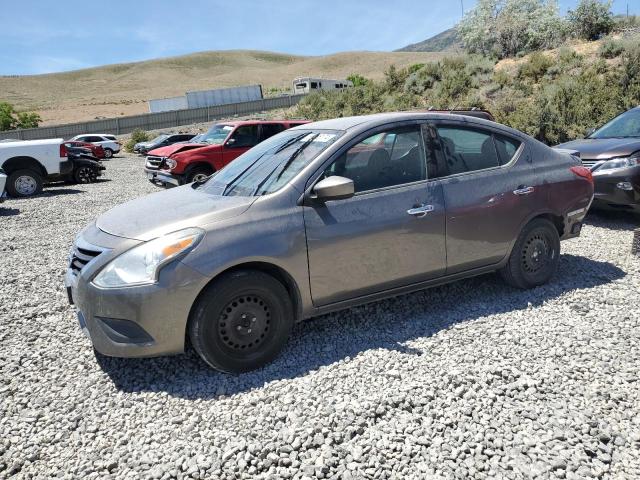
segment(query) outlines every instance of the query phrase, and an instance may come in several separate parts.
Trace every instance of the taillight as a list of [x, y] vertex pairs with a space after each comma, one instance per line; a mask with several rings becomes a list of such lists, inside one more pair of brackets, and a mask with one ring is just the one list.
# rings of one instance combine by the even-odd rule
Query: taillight
[[584, 178], [593, 184], [593, 178], [591, 170], [583, 166], [574, 166], [570, 167], [570, 169], [573, 173], [580, 177]]
[[60, 144], [60, 149], [59, 153], [60, 157], [67, 157], [67, 152], [66, 145], [63, 143]]

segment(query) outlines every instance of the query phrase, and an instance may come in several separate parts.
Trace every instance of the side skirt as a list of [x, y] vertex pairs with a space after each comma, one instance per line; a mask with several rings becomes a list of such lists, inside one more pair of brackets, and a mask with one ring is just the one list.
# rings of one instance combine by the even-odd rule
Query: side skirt
[[493, 272], [503, 267], [509, 257], [499, 263], [451, 275], [447, 275], [438, 278], [423, 282], [416, 283], [379, 292], [343, 301], [330, 304], [315, 308], [312, 316], [322, 315], [328, 313], [346, 309], [400, 295], [414, 292], [464, 279], [473, 277]]

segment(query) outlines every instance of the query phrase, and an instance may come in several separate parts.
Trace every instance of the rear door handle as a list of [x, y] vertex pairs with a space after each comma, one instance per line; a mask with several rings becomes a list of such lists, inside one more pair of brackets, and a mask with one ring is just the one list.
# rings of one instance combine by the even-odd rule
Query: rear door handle
[[413, 216], [422, 217], [424, 216], [428, 213], [433, 211], [435, 206], [431, 205], [421, 205], [415, 207], [408, 210], [407, 211], [408, 214]]
[[522, 195], [528, 195], [534, 192], [534, 187], [528, 186], [530, 187], [526, 187], [522, 186], [512, 192], [516, 195], [524, 196]]

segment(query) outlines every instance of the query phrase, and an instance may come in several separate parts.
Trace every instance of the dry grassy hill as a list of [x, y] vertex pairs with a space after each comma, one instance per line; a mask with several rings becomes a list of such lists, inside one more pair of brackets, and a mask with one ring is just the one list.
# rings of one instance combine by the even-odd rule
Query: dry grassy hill
[[262, 84], [265, 92], [272, 88], [290, 90], [291, 80], [297, 76], [316, 76], [330, 78], [341, 78], [355, 72], [373, 79], [381, 78], [385, 69], [392, 63], [399, 67], [441, 58], [445, 53], [417, 52], [349, 52], [317, 57], [306, 57], [259, 51], [214, 51], [133, 63], [111, 65], [62, 73], [17, 77], [0, 77], [0, 100], [8, 101], [21, 110], [36, 110], [43, 119], [43, 125], [88, 120], [96, 118], [148, 113], [148, 99], [183, 95], [184, 91], [251, 84]]

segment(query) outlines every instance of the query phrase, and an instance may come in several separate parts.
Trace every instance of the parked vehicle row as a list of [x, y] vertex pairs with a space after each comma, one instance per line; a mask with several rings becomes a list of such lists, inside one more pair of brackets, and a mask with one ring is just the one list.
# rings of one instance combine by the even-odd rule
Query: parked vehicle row
[[197, 181], [202, 181], [259, 143], [289, 128], [307, 123], [306, 121], [257, 121], [239, 121], [214, 124], [208, 131], [194, 142], [180, 143], [150, 151], [146, 161], [145, 172], [149, 181], [164, 186], [176, 186]]
[[[525, 289], [545, 284], [557, 269], [561, 240], [578, 236], [593, 196], [593, 177], [576, 156], [552, 149], [516, 130], [476, 118], [430, 113], [403, 113], [344, 118], [294, 126], [262, 142], [207, 179], [150, 195], [116, 207], [92, 222], [76, 238], [65, 279], [71, 304], [76, 305], [81, 326], [99, 353], [127, 358], [183, 353], [187, 338], [207, 364], [228, 373], [252, 370], [272, 360], [284, 346], [295, 322], [328, 312], [498, 269], [508, 284]], [[247, 123], [219, 123], [210, 131], [220, 156], [242, 141]], [[259, 140], [262, 125], [252, 125]]]
[[99, 159], [105, 158], [105, 152], [103, 146], [98, 144], [97, 145], [92, 143], [80, 141], [71, 141], [71, 140], [64, 143], [67, 148], [81, 148], [88, 149], [93, 156]]
[[92, 134], [88, 135], [78, 135], [69, 140], [90, 143], [97, 146], [101, 146], [104, 150], [104, 158], [109, 159], [113, 157], [116, 154], [120, 152], [122, 145], [114, 135], [106, 134]]
[[133, 149], [134, 152], [140, 154], [145, 154], [152, 150], [177, 143], [186, 143], [193, 139], [195, 135], [193, 134], [168, 134], [161, 134], [149, 141], [136, 143]]

